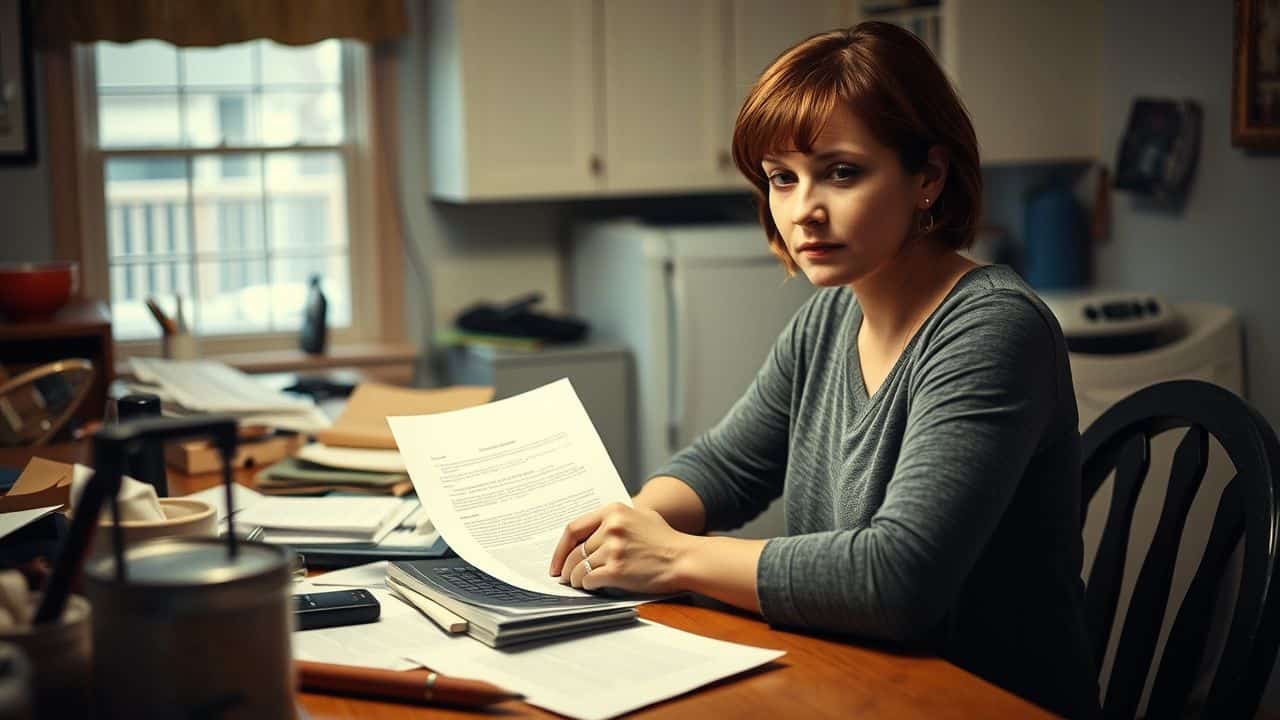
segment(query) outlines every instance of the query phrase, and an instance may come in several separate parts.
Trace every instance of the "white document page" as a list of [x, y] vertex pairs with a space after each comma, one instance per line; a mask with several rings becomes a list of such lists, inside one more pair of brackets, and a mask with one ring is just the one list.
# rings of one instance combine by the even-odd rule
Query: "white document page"
[[374, 472], [397, 473], [405, 473], [405, 464], [398, 450], [352, 448], [328, 446], [318, 443], [311, 443], [300, 448], [296, 455], [300, 459], [327, 467]]
[[[413, 608], [384, 588], [371, 589], [381, 606], [379, 621], [373, 623], [298, 631], [292, 633], [292, 652], [294, 659], [400, 671], [421, 667], [421, 662], [411, 659], [412, 654], [421, 653], [432, 657], [453, 655], [456, 648], [479, 644], [465, 635], [447, 635]], [[316, 587], [308, 583], [295, 587], [294, 594], [325, 592], [330, 588]]]
[[560, 714], [584, 720], [599, 720], [620, 715], [692, 690], [712, 682], [763, 665], [783, 655], [783, 651], [764, 649], [711, 639], [642, 620], [635, 625], [568, 638], [551, 643], [534, 643], [531, 647], [496, 650], [476, 642], [450, 647], [446, 653], [426, 648], [409, 656], [439, 673], [486, 680], [512, 691], [525, 694], [527, 702]]
[[332, 497], [266, 497], [237, 514], [236, 522], [277, 530], [361, 535], [367, 538], [382, 530], [394, 529], [402, 519], [417, 508], [396, 497], [360, 497], [336, 496]]
[[0, 513], [0, 539], [46, 516], [63, 507], [61, 504], [47, 507]]
[[431, 520], [453, 550], [472, 565], [505, 582], [527, 590], [563, 596], [583, 596], [589, 594], [562, 584], [548, 575], [551, 555], [568, 521], [610, 502], [630, 503], [629, 496], [594, 427], [567, 378], [525, 393], [484, 405], [431, 415], [388, 417], [388, 421], [422, 506], [431, 508]]

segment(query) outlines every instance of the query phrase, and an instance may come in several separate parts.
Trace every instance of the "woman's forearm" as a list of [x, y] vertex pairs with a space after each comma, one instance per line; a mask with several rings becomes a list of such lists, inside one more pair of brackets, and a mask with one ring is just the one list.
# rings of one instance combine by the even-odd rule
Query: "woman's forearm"
[[757, 591], [757, 568], [766, 540], [744, 539], [719, 536], [691, 537], [676, 563], [676, 584], [680, 587], [759, 614], [761, 611]]
[[681, 532], [693, 535], [701, 535], [705, 528], [705, 509], [699, 496], [684, 482], [672, 476], [658, 476], [649, 480], [632, 500], [634, 507], [657, 511], [671, 527]]

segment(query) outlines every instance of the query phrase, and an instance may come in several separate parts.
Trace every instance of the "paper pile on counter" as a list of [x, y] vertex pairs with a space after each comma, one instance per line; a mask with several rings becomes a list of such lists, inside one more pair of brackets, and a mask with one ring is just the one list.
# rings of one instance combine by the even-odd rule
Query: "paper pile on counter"
[[233, 415], [246, 425], [261, 425], [310, 434], [330, 426], [330, 420], [310, 399], [278, 392], [250, 376], [223, 363], [209, 360], [181, 361], [134, 357], [130, 361], [134, 376], [149, 387], [137, 388], [160, 396], [165, 415], [181, 415], [216, 413]]

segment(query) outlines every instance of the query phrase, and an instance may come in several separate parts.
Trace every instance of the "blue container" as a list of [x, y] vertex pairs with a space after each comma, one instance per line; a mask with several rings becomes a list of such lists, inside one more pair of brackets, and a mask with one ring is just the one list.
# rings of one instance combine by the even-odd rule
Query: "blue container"
[[1025, 215], [1025, 278], [1032, 287], [1042, 290], [1079, 288], [1086, 284], [1086, 257], [1084, 212], [1070, 189], [1064, 185], [1054, 184], [1034, 192], [1028, 198]]

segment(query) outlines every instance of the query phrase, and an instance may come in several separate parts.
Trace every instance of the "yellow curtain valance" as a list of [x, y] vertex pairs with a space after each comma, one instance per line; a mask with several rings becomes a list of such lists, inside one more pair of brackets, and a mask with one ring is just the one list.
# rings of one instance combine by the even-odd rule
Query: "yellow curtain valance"
[[406, 27], [404, 0], [37, 0], [37, 41], [45, 48], [62, 47], [74, 42], [112, 41], [121, 43], [144, 39], [162, 40], [178, 46], [214, 46], [257, 39], [267, 39], [290, 45], [308, 44], [331, 38], [352, 38], [372, 44], [397, 38]]

